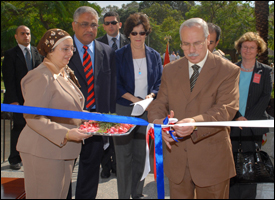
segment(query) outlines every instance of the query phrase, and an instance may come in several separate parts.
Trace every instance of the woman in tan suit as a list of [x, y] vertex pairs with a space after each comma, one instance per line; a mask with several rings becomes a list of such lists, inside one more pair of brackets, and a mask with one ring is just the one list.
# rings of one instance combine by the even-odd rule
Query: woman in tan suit
[[[26, 198], [39, 199], [44, 198], [51, 199], [66, 198], [70, 183], [74, 161], [80, 153], [81, 147], [81, 141], [89, 137], [85, 132], [78, 130], [77, 126], [81, 124], [81, 119], [53, 117], [37, 115], [23, 114], [26, 121], [26, 125], [20, 135], [17, 145], [17, 149], [20, 153], [24, 168], [25, 184]], [[81, 92], [78, 88], [68, 77], [68, 75], [64, 69], [68, 63], [75, 50], [71, 36], [66, 32], [60, 29], [50, 29], [44, 35], [40, 41], [37, 48], [40, 54], [45, 56], [44, 61], [35, 69], [29, 72], [21, 81], [22, 93], [25, 100], [24, 105], [48, 108], [81, 111], [84, 106], [84, 98]]]

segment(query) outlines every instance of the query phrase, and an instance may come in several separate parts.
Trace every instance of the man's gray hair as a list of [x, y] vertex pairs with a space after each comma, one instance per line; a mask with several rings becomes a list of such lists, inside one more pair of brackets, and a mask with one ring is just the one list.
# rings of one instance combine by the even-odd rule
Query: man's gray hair
[[192, 18], [190, 19], [189, 19], [182, 23], [179, 30], [180, 38], [181, 42], [182, 40], [181, 35], [181, 31], [183, 27], [192, 27], [198, 25], [200, 25], [203, 29], [205, 38], [207, 38], [209, 34], [208, 26], [206, 22], [203, 19], [199, 18]]
[[90, 13], [98, 19], [98, 14], [96, 10], [91, 7], [87, 6], [82, 6], [78, 8], [77, 9], [74, 13], [73, 17], [74, 21], [77, 21], [80, 15], [84, 13]]

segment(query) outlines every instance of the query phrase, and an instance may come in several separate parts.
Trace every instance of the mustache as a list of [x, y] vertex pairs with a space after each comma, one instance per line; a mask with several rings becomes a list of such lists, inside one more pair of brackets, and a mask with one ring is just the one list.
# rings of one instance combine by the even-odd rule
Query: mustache
[[93, 36], [96, 35], [92, 32], [87, 32], [83, 34], [85, 35], [89, 35]]
[[192, 53], [187, 55], [190, 57], [195, 57], [200, 55], [196, 53]]

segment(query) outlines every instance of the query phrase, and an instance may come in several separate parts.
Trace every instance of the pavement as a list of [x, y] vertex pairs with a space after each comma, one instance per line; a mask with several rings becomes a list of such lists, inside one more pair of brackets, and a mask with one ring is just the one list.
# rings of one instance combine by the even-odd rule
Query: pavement
[[[98, 192], [96, 198], [97, 199], [118, 199], [117, 188], [117, 180], [115, 174], [112, 173], [110, 177], [105, 179], [102, 179], [99, 175], [99, 181]], [[145, 180], [144, 189], [143, 188], [144, 199], [157, 199], [157, 188], [156, 183], [154, 180], [154, 175], [153, 173], [149, 173]], [[9, 164], [7, 161], [1, 164], [1, 177], [11, 177], [24, 178], [24, 167], [22, 166], [20, 170], [14, 170], [10, 169]], [[77, 177], [78, 167], [78, 160], [77, 160], [72, 176], [72, 198], [75, 199], [75, 190]], [[167, 178], [166, 175], [164, 180], [165, 186], [165, 199], [169, 199], [170, 198], [169, 187], [169, 183]]]

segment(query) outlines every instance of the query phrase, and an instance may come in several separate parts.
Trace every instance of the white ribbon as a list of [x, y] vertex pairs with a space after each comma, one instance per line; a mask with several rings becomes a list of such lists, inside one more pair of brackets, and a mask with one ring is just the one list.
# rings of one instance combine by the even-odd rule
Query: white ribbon
[[162, 125], [162, 128], [168, 127], [179, 126], [222, 126], [241, 127], [257, 127], [262, 128], [273, 127], [274, 129], [274, 120], [250, 120], [246, 121], [225, 121], [207, 122], [202, 122], [188, 123], [184, 123], [172, 125]]
[[[162, 128], [177, 126], [221, 126], [240, 127], [249, 127], [268, 128], [273, 127], [274, 129], [274, 120], [249, 120], [247, 121], [226, 121], [206, 122], [202, 122], [188, 123], [184, 123], [172, 125], [162, 125]], [[148, 175], [150, 171], [150, 167], [149, 150], [147, 143], [146, 145], [146, 160], [143, 174], [141, 180], [143, 180]], [[146, 134], [148, 132], [150, 128], [154, 128], [153, 124], [152, 123], [147, 126]]]

